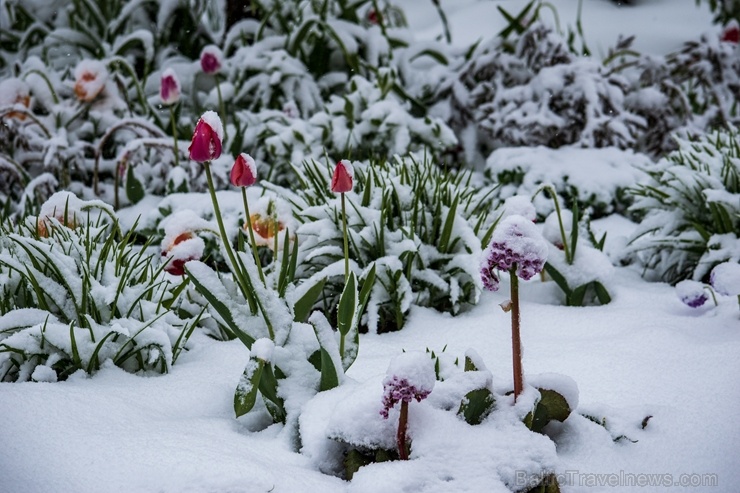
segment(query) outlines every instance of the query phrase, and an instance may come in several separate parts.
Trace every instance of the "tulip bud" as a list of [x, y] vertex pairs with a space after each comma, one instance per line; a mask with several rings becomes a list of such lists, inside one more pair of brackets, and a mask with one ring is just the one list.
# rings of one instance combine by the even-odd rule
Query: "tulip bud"
[[245, 153], [241, 153], [237, 158], [230, 173], [230, 178], [231, 184], [235, 186], [246, 187], [253, 185], [257, 179], [257, 175], [256, 164], [253, 158], [249, 155]]
[[220, 49], [212, 44], [204, 48], [201, 53], [200, 58], [201, 67], [204, 73], [209, 74], [215, 74], [221, 69], [223, 60], [223, 55]]
[[724, 42], [729, 42], [737, 44], [740, 42], [740, 26], [737, 21], [738, 20], [733, 19], [726, 25], [723, 31], [720, 39]]
[[331, 190], [336, 193], [345, 193], [351, 191], [353, 187], [353, 168], [351, 164], [348, 160], [342, 160], [337, 163], [332, 177], [331, 186]]
[[199, 120], [196, 126], [191, 143], [189, 147], [190, 159], [197, 162], [201, 162], [210, 161], [219, 157], [222, 151], [223, 127], [219, 116], [213, 111], [206, 111]]
[[164, 105], [171, 105], [176, 103], [179, 101], [181, 89], [180, 83], [176, 74], [170, 67], [161, 74], [160, 96]]

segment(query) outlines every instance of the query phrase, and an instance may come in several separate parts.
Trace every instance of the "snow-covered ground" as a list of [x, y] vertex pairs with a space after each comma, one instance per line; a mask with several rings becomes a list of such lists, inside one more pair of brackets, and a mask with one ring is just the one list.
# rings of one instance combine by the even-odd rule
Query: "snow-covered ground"
[[[279, 424], [257, 432], [253, 417], [233, 418], [233, 394], [249, 353], [240, 342], [217, 342], [195, 333], [189, 347], [167, 376], [140, 377], [108, 364], [91, 378], [76, 374], [65, 382], [0, 384], [0, 492], [205, 492], [222, 493], [320, 491], [325, 492], [422, 491], [427, 492], [504, 491], [500, 477], [516, 477], [516, 470], [502, 471], [497, 459], [504, 456], [528, 457], [554, 468], [564, 492], [635, 491], [733, 492], [740, 486], [740, 438], [735, 421], [740, 395], [740, 313], [736, 298], [720, 297], [718, 307], [687, 308], [667, 284], [645, 282], [634, 269], [617, 267], [609, 286], [614, 301], [606, 306], [578, 308], [562, 306], [556, 284], [535, 279], [522, 284], [522, 331], [525, 375], [553, 372], [574, 378], [580, 390], [578, 412], [607, 420], [604, 428], [576, 413], [561, 426], [550, 428], [556, 445], [537, 435], [529, 441], [505, 441], [518, 436], [496, 419], [467, 429], [452, 414], [439, 421], [431, 421], [437, 411], [425, 403], [411, 405], [410, 430], [416, 441], [410, 461], [375, 464], [361, 469], [351, 483], [320, 472], [314, 451], [322, 449], [315, 437], [303, 437], [304, 454], [294, 452], [295, 437]], [[484, 293], [478, 307], [455, 318], [426, 309], [414, 309], [406, 327], [398, 333], [362, 336], [359, 357], [347, 375], [356, 383], [377, 390], [379, 411], [383, 377], [390, 360], [404, 350], [436, 350], [462, 359], [467, 349], [474, 348], [494, 375], [494, 384], [509, 385], [511, 377], [511, 337], [509, 316], [497, 306], [508, 296], [507, 279], [498, 293]], [[637, 49], [664, 54], [710, 28], [711, 13], [691, 0], [636, 0], [629, 6], [618, 6], [607, 0], [584, 0], [583, 19], [586, 38], [594, 53], [603, 53], [619, 34], [637, 34]], [[525, 4], [519, 0], [441, 0], [451, 24], [453, 42], [462, 46], [499, 31], [505, 25], [496, 8], [497, 4], [514, 13]], [[421, 40], [442, 33], [432, 1], [402, 0], [409, 22]], [[616, 215], [594, 223], [596, 230], [609, 231], [607, 250], [617, 247], [634, 226]], [[562, 26], [575, 25], [577, 1], [554, 0]], [[319, 427], [321, 416], [332, 416], [332, 396], [318, 400], [306, 418]]]

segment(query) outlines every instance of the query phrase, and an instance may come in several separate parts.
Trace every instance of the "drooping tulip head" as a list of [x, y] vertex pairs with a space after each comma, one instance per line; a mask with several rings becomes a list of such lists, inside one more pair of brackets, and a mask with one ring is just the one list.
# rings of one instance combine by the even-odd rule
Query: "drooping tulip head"
[[78, 99], [83, 102], [92, 102], [103, 90], [108, 78], [108, 72], [105, 64], [97, 60], [81, 60], [75, 68], [75, 83], [74, 90]]
[[220, 118], [214, 111], [206, 111], [201, 117], [196, 125], [192, 140], [189, 147], [190, 159], [197, 162], [204, 162], [216, 159], [221, 155], [222, 150], [223, 128]]

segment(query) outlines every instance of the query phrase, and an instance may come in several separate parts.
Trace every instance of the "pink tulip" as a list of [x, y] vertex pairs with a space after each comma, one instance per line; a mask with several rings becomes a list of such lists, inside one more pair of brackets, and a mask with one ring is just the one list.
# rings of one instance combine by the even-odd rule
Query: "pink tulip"
[[221, 69], [223, 56], [221, 50], [215, 46], [211, 45], [206, 47], [201, 51], [200, 61], [203, 72], [207, 74], [215, 74]]
[[216, 159], [221, 155], [222, 150], [223, 128], [221, 121], [217, 114], [213, 111], [207, 111], [200, 118], [196, 126], [191, 143], [189, 147], [190, 159], [197, 162], [204, 162]]
[[331, 190], [336, 193], [345, 193], [351, 191], [353, 187], [353, 168], [351, 164], [348, 160], [342, 160], [337, 163], [332, 177], [331, 186]]
[[235, 186], [246, 187], [253, 185], [257, 179], [256, 163], [252, 157], [245, 153], [241, 153], [237, 158], [232, 168], [230, 175], [231, 184]]
[[162, 102], [166, 105], [171, 105], [176, 103], [179, 101], [181, 89], [180, 83], [175, 72], [169, 68], [162, 72], [160, 90], [160, 95]]

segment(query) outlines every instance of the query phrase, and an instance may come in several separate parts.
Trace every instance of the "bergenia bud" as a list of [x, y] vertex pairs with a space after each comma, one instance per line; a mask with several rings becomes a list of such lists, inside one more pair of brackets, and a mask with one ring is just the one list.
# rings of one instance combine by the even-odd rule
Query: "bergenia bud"
[[178, 78], [175, 72], [170, 67], [161, 74], [160, 95], [163, 104], [170, 105], [177, 103], [179, 101], [181, 90], [181, 86]]
[[543, 270], [548, 254], [548, 245], [537, 228], [531, 221], [522, 216], [513, 215], [504, 219], [496, 228], [492, 236], [490, 246], [484, 251], [481, 272], [481, 277], [485, 287], [491, 290], [497, 290], [498, 284], [492, 269], [509, 270], [516, 264], [516, 275], [526, 281]]
[[216, 159], [221, 155], [222, 150], [223, 128], [220, 118], [214, 111], [206, 111], [199, 120], [196, 126], [191, 143], [189, 147], [190, 159], [197, 162], [204, 162]]
[[389, 411], [399, 402], [410, 402], [415, 399], [418, 403], [427, 397], [433, 390], [436, 379], [433, 360], [427, 354], [419, 351], [403, 353], [395, 357], [390, 364], [383, 382], [384, 392], [382, 402], [384, 408], [379, 412], [383, 418], [388, 419]]
[[331, 183], [331, 191], [337, 193], [343, 193], [350, 192], [353, 187], [353, 168], [351, 164], [348, 160], [340, 160], [337, 164], [334, 170]]
[[101, 62], [97, 60], [83, 60], [78, 63], [75, 69], [74, 75], [76, 80], [74, 90], [77, 97], [80, 101], [87, 102], [93, 101], [103, 90], [107, 81], [108, 73], [106, 66]]
[[203, 48], [200, 57], [200, 62], [203, 72], [207, 74], [215, 74], [220, 70], [223, 64], [223, 55], [220, 49], [214, 45], [210, 45]]
[[740, 26], [737, 20], [733, 19], [725, 26], [720, 39], [724, 42], [729, 42], [737, 44], [740, 42]]
[[682, 302], [692, 308], [696, 308], [705, 304], [708, 299], [705, 285], [699, 282], [691, 280], [684, 280], [676, 284], [676, 294]]
[[716, 292], [722, 295], [731, 296], [740, 295], [740, 265], [736, 262], [728, 261], [714, 267], [710, 275], [710, 283]]
[[242, 187], [247, 187], [253, 185], [257, 179], [257, 173], [256, 164], [253, 158], [249, 155], [245, 153], [241, 153], [237, 158], [230, 173], [230, 180], [232, 185]]

